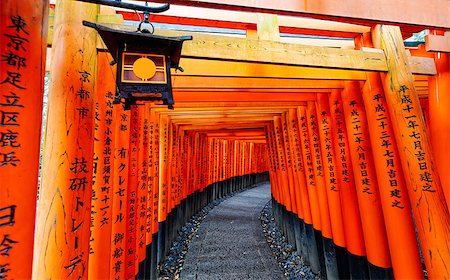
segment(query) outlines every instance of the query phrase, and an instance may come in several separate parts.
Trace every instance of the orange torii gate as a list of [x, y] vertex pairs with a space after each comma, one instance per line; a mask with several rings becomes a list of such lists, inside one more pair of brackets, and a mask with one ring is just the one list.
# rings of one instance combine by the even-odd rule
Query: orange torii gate
[[[448, 17], [429, 14], [442, 13], [448, 5], [444, 0], [436, 0], [419, 7], [405, 6], [406, 12], [396, 17], [393, 9], [385, 14], [364, 9], [357, 14], [337, 7], [333, 16], [318, 6], [299, 6], [289, 1], [278, 6], [271, 0], [263, 5], [236, 1], [168, 1], [175, 3], [295, 15], [301, 14], [359, 24], [346, 31], [337, 27], [279, 29], [296, 33], [355, 38], [356, 50], [335, 49], [198, 34], [186, 46], [182, 59], [186, 74], [174, 73], [173, 81], [176, 109], [170, 110], [155, 103], [139, 103], [127, 111], [111, 102], [116, 85], [107, 54], [98, 52], [95, 33], [81, 26], [81, 20], [96, 21], [99, 6], [62, 0], [56, 4], [53, 31], [49, 108], [36, 222], [34, 218], [39, 167], [38, 160], [48, 3], [24, 4], [9, 0], [1, 2], [0, 118], [0, 279], [32, 278], [49, 278], [156, 278], [157, 265], [163, 260], [179, 228], [195, 213], [213, 199], [270, 177], [277, 222], [288, 239], [307, 260], [315, 271], [332, 278], [367, 277], [423, 278], [411, 210], [414, 215], [428, 278], [448, 278], [450, 232], [446, 172], [448, 168], [448, 100], [449, 70], [447, 36], [443, 31], [450, 28]], [[431, 54], [422, 49], [407, 55], [401, 36], [426, 27], [435, 29], [427, 38], [426, 49], [437, 53]], [[429, 123], [425, 124], [418, 96], [429, 90]], [[237, 28], [249, 28], [240, 21], [228, 22], [215, 22], [218, 27], [228, 24]], [[211, 20], [199, 18], [194, 25], [213, 24]], [[385, 22], [396, 23], [402, 27], [375, 25]], [[347, 4], [358, 9], [359, 4], [353, 0]], [[162, 15], [157, 21], [174, 20]], [[425, 18], [416, 16], [428, 10]]]

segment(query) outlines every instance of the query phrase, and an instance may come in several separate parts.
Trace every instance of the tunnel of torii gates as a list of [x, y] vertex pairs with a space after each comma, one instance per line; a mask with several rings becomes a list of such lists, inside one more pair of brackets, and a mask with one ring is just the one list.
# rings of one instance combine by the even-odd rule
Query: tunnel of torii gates
[[[112, 101], [116, 89], [115, 72], [111, 57], [95, 30], [81, 25], [83, 20], [131, 29], [123, 23], [139, 20], [135, 12], [68, 0], [48, 1], [1, 0], [0, 8], [0, 279], [105, 279], [156, 278], [157, 263], [162, 262], [177, 232], [190, 217], [212, 200], [259, 182], [270, 180], [276, 220], [288, 239], [309, 262], [313, 270], [331, 278], [351, 278], [450, 279], [449, 185], [450, 105], [449, 100], [450, 2], [445, 0], [419, 1], [394, 1], [372, 0], [368, 6], [357, 0], [285, 1], [202, 0], [166, 1], [172, 5], [168, 12], [150, 15], [151, 23], [241, 31], [242, 37], [155, 28], [155, 35], [193, 35], [193, 40], [184, 43], [180, 64], [185, 71], [172, 72], [174, 110], [155, 102], [141, 102], [126, 110]], [[45, 72], [50, 76], [44, 145], [40, 146]], [[429, 30], [424, 43], [414, 47], [405, 46], [404, 39], [421, 30]]]

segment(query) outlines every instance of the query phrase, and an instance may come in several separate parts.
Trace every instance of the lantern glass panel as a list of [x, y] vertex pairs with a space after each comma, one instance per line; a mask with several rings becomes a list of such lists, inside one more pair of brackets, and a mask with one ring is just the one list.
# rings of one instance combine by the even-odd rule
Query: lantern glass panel
[[122, 62], [123, 60], [122, 70], [121, 81], [125, 83], [138, 83], [159, 84], [163, 84], [167, 83], [166, 65], [165, 56], [161, 55], [138, 53], [132, 53], [124, 52], [122, 55]]

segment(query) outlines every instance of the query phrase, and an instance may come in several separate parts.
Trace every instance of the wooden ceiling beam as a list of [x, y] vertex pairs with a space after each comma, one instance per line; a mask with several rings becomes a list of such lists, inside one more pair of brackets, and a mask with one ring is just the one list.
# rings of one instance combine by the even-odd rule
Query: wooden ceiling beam
[[[261, 63], [285, 65], [315, 67], [352, 70], [387, 72], [387, 67], [386, 58], [384, 52], [379, 49], [363, 48], [363, 50], [355, 50], [309, 46], [296, 44], [257, 40], [249, 40], [242, 38], [236, 38], [224, 36], [208, 35], [201, 33], [195, 33], [191, 32], [194, 38], [192, 41], [186, 41], [183, 45], [181, 56], [190, 58], [220, 60]], [[436, 70], [434, 60], [424, 57], [409, 56], [408, 59], [412, 74], [419, 74], [436, 75]], [[168, 30], [156, 30], [154, 34], [165, 36], [175, 36], [187, 33], [183, 32]], [[120, 28], [116, 24], [111, 27]]]
[[313, 67], [293, 66], [289, 65], [269, 64], [249, 62], [241, 62], [221, 60], [200, 59], [188, 58], [181, 58], [180, 65], [184, 68], [184, 72], [172, 71], [172, 76], [204, 76], [227, 77], [281, 78], [325, 79], [344, 80], [366, 80], [365, 72], [353, 70], [331, 69]]
[[199, 123], [191, 124], [178, 124], [182, 130], [189, 131], [206, 131], [219, 129], [228, 130], [232, 130], [237, 128], [242, 129], [263, 129], [268, 125], [269, 125], [272, 120], [267, 120], [269, 121], [255, 121], [245, 122], [233, 123], [233, 127], [232, 125], [231, 127], [229, 123], [213, 124], [197, 124]]
[[[385, 55], [382, 51], [374, 49], [367, 51], [354, 50], [309, 46], [296, 44], [255, 40], [248, 40], [244, 38], [235, 38], [223, 36], [206, 35], [202, 33], [195, 33], [191, 32], [194, 38], [192, 41], [188, 41], [184, 43], [181, 56], [185, 58], [208, 59], [217, 60], [272, 64], [279, 65], [301, 66], [325, 68], [338, 69], [368, 71], [378, 71], [383, 72], [387, 71], [387, 67]], [[411, 68], [412, 74], [423, 74], [434, 75], [436, 72], [434, 60], [422, 57], [408, 57]], [[186, 32], [181, 32], [169, 30], [156, 30], [155, 35], [172, 36], [186, 34]], [[98, 22], [121, 22], [112, 15], [106, 15], [99, 15]], [[118, 29], [131, 29], [135, 31], [135, 27], [118, 24], [108, 24], [110, 27]], [[49, 36], [49, 45], [54, 36]], [[99, 43], [98, 47], [104, 47], [104, 44]], [[52, 30], [49, 30], [49, 34], [52, 34]]]
[[[188, 118], [194, 116], [197, 118], [208, 117], [212, 115], [225, 116], [232, 116], [230, 117], [245, 115], [253, 115], [258, 116], [262, 114], [266, 115], [271, 114], [279, 114], [287, 112], [288, 108], [270, 108], [258, 109], [230, 110], [226, 109], [218, 110], [211, 109], [207, 110], [191, 110], [175, 111], [171, 110], [167, 111], [160, 111], [160, 114], [166, 115], [172, 117], [176, 116], [181, 118], [185, 117]], [[290, 108], [296, 108], [295, 106]]]
[[209, 90], [201, 91], [194, 91], [190, 92], [186, 91], [180, 91], [174, 90], [173, 95], [175, 102], [176, 102], [175, 107], [177, 107], [179, 103], [188, 102], [237, 102], [241, 103], [248, 102], [246, 103], [263, 102], [270, 102], [273, 104], [280, 102], [297, 102], [316, 101], [316, 92], [323, 91], [327, 94], [331, 90], [310, 90], [306, 93], [301, 93], [301, 89], [296, 92], [290, 92], [286, 91], [282, 92], [254, 92], [234, 91], [230, 90], [229, 92], [214, 91], [214, 89]]
[[[252, 62], [302, 66], [334, 68], [339, 69], [349, 69], [371, 71], [387, 71], [387, 68], [384, 53], [319, 47], [267, 41], [251, 40], [221, 36], [198, 34], [193, 34], [194, 40], [183, 43], [182, 57]], [[154, 33], [163, 35], [173, 33], [161, 30]]]
[[270, 115], [265, 115], [257, 116], [245, 115], [238, 117], [223, 117], [211, 115], [214, 119], [206, 118], [189, 118], [191, 119], [183, 118], [180, 119], [176, 118], [171, 118], [171, 122], [179, 124], [192, 124], [194, 123], [199, 124], [203, 124], [216, 125], [225, 124], [234, 126], [235, 124], [244, 123], [249, 123], [249, 121], [255, 122], [268, 121], [272, 121], [274, 114]]
[[234, 109], [238, 110], [241, 109], [258, 109], [275, 108], [279, 107], [286, 108], [301, 106], [306, 106], [306, 103], [302, 101], [281, 101], [277, 102], [258, 100], [260, 101], [246, 102], [235, 101], [225, 102], [219, 102], [215, 101], [205, 102], [178, 102], [176, 107], [172, 110], [167, 108], [167, 105], [159, 105], [155, 103], [149, 103], [151, 109], [157, 112], [162, 111], [172, 111], [185, 110], [189, 111], [204, 110], [217, 109], [215, 110]]
[[299, 79], [287, 79], [265, 78], [216, 77], [188, 76], [174, 76], [172, 79], [172, 86], [174, 90], [191, 89], [200, 90], [213, 88], [217, 90], [222, 89], [254, 89], [258, 90], [267, 89], [279, 89], [277, 90], [294, 89], [340, 89], [344, 87], [343, 82], [339, 80], [321, 80]]

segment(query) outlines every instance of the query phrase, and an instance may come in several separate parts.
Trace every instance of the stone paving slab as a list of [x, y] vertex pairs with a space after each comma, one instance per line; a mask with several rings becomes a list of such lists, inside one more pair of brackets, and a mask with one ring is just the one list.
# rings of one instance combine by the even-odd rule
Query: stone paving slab
[[191, 241], [181, 273], [180, 278], [184, 280], [193, 279], [253, 279], [257, 280], [268, 279], [286, 279], [272, 254], [263, 234], [259, 219], [260, 212], [264, 206], [270, 199], [270, 187], [268, 183], [237, 194], [223, 202], [210, 211], [200, 226], [196, 237]]

